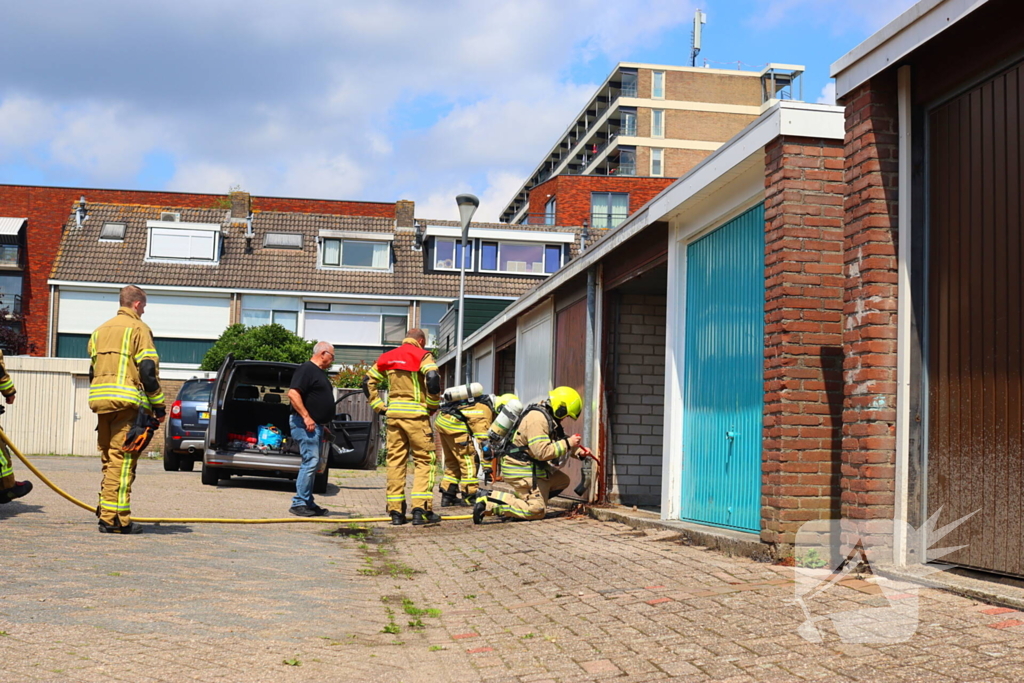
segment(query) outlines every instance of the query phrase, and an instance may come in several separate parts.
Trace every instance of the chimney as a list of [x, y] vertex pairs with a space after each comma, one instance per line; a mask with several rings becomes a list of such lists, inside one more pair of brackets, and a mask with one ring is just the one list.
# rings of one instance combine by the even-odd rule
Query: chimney
[[414, 201], [408, 200], [398, 200], [395, 204], [395, 215], [396, 227], [406, 227], [410, 228], [414, 227], [414, 219], [415, 205]]
[[251, 211], [251, 195], [247, 192], [237, 190], [233, 190], [229, 192], [230, 206], [230, 217], [237, 220], [244, 221], [249, 215]]

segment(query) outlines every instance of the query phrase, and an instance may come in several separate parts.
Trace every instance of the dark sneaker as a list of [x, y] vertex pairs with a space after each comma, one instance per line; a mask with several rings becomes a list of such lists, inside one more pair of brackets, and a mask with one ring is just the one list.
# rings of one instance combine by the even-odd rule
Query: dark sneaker
[[403, 512], [394, 511], [390, 512], [391, 522], [392, 525], [402, 525], [407, 524], [408, 520], [406, 516]]
[[98, 528], [101, 533], [122, 534], [140, 534], [144, 532], [144, 528], [140, 525], [132, 521], [128, 526], [112, 525], [108, 525], [99, 521]]
[[15, 485], [11, 488], [4, 491], [0, 492], [0, 504], [3, 504], [24, 496], [33, 490], [33, 483], [29, 481], [24, 481], [22, 482], [15, 482]]
[[315, 512], [315, 516], [324, 516], [328, 514], [329, 510], [320, 506], [314, 504], [307, 507]]
[[412, 511], [412, 525], [422, 525], [434, 523], [438, 523], [441, 521], [441, 517], [432, 511], [426, 511], [421, 508], [414, 508]]
[[310, 517], [317, 516], [317, 513], [312, 509], [306, 506], [294, 506], [289, 509], [289, 512], [294, 515], [302, 517]]

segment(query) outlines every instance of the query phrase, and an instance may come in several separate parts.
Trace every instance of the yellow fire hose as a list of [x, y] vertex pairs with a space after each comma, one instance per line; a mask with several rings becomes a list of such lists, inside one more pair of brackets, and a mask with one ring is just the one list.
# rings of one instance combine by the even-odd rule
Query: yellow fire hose
[[[144, 523], [209, 523], [232, 524], [273, 524], [296, 523], [325, 523], [329, 524], [391, 522], [391, 517], [338, 518], [318, 517], [301, 517], [258, 519], [200, 518], [154, 518], [132, 517], [133, 521]], [[2, 428], [0, 428], [0, 440], [25, 464], [28, 469], [57, 494], [74, 504], [90, 512], [95, 512], [96, 508], [85, 503], [61, 489], [43, 474], [13, 443]], [[442, 520], [463, 520], [472, 519], [472, 514], [465, 515], [442, 516]]]

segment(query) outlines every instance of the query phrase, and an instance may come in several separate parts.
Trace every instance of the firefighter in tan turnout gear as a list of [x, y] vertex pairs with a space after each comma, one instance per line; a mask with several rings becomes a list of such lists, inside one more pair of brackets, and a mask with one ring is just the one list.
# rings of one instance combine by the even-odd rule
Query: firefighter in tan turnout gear
[[549, 400], [528, 407], [524, 410], [504, 452], [496, 455], [501, 458], [501, 475], [504, 481], [513, 488], [514, 493], [503, 491], [479, 492], [473, 511], [474, 522], [480, 524], [485, 516], [494, 515], [508, 518], [534, 520], [544, 518], [548, 498], [561, 492], [569, 483], [569, 477], [551, 464], [555, 462], [560, 463], [569, 457], [577, 455], [580, 448], [581, 437], [577, 434], [567, 437], [563, 434], [560, 422], [567, 417], [577, 419], [582, 411], [582, 401], [578, 393], [570, 387], [559, 387], [549, 392]]
[[100, 532], [126, 534], [141, 533], [143, 527], [131, 521], [130, 496], [139, 454], [152, 436], [153, 428], [165, 418], [164, 398], [159, 381], [159, 361], [150, 328], [141, 320], [147, 301], [146, 293], [136, 286], [127, 286], [120, 291], [120, 306], [116, 315], [94, 331], [87, 346], [91, 357], [89, 406], [98, 416], [98, 447], [101, 452], [103, 476], [97, 511]]
[[[430, 416], [439, 407], [440, 377], [434, 357], [425, 349], [426, 337], [422, 330], [413, 328], [408, 331], [401, 346], [381, 355], [364, 378], [364, 391], [373, 410], [387, 416], [387, 510], [394, 525], [407, 523], [405, 490], [407, 461], [411, 455], [414, 463], [414, 479], [411, 493], [413, 524], [419, 525], [441, 521], [441, 517], [432, 511], [433, 492], [436, 482], [436, 450]], [[388, 384], [388, 401], [384, 403], [377, 388], [387, 377]]]
[[[489, 447], [488, 434], [495, 415], [509, 398], [516, 398], [510, 394], [499, 396], [482, 396], [482, 387], [477, 383], [447, 390], [445, 395], [447, 399], [452, 392], [462, 392], [455, 395], [462, 400], [453, 400], [443, 404], [435, 420], [444, 453], [445, 472], [442, 482], [441, 506], [472, 505], [476, 496], [479, 484], [477, 476], [477, 448], [489, 461]], [[462, 499], [457, 497], [461, 491]]]
[[[5, 445], [0, 443], [0, 504], [4, 504], [26, 495], [32, 490], [33, 486], [30, 481], [15, 481], [13, 469], [13, 460]], [[16, 396], [16, 390], [13, 382], [6, 370], [3, 361], [3, 355], [0, 351], [0, 392], [8, 405], [13, 404]]]

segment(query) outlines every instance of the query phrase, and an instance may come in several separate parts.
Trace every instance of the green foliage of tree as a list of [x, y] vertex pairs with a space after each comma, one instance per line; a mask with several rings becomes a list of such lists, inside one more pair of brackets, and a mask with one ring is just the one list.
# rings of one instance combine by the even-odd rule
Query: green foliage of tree
[[300, 363], [310, 359], [315, 341], [307, 341], [278, 324], [272, 324], [255, 327], [247, 327], [241, 324], [235, 324], [228, 327], [204, 357], [200, 367], [203, 370], [218, 370], [228, 353], [233, 354], [236, 360], [255, 360]]

